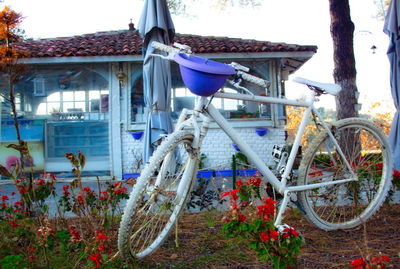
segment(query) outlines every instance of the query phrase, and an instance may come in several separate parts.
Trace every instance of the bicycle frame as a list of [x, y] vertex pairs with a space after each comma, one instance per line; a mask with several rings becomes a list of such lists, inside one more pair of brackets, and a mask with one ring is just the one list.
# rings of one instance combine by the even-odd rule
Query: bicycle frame
[[[274, 224], [279, 225], [283, 214], [288, 204], [291, 192], [303, 191], [330, 185], [346, 183], [352, 181], [357, 181], [357, 177], [352, 171], [351, 166], [346, 159], [337, 141], [333, 135], [328, 125], [323, 121], [321, 116], [314, 106], [316, 99], [317, 93], [313, 92], [308, 101], [298, 101], [275, 97], [266, 97], [247, 94], [217, 92], [213, 97], [221, 98], [277, 104], [282, 104], [294, 106], [305, 107], [306, 109], [303, 114], [302, 119], [286, 164], [284, 172], [281, 181], [276, 177], [263, 161], [234, 130], [222, 115], [211, 103], [207, 97], [198, 97], [194, 110], [183, 110], [178, 120], [176, 127], [177, 130], [181, 129], [188, 125], [194, 128], [195, 136], [195, 140], [192, 146], [197, 150], [200, 146], [203, 138], [206, 134], [210, 119], [202, 113], [206, 112], [214, 120], [221, 129], [225, 132], [262, 174], [265, 180], [269, 182], [278, 192], [284, 195], [284, 197]], [[345, 164], [351, 173], [351, 177], [334, 181], [324, 182], [300, 186], [287, 186], [287, 181], [292, 170], [293, 166], [308, 119], [312, 112], [316, 116], [336, 147]], [[200, 127], [197, 120], [199, 116], [203, 121]], [[187, 115], [191, 116], [186, 120]]]

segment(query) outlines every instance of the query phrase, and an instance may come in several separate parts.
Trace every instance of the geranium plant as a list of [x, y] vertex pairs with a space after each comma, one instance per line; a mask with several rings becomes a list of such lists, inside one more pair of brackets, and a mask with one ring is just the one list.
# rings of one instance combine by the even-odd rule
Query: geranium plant
[[373, 257], [369, 258], [370, 257], [362, 258], [358, 258], [353, 260], [349, 263], [352, 267], [354, 269], [383, 269], [387, 268], [391, 260], [388, 256], [375, 256], [377, 257]]
[[245, 185], [241, 180], [236, 181], [237, 188], [223, 194], [222, 197], [229, 197], [230, 203], [230, 210], [224, 218], [223, 233], [229, 238], [236, 238], [247, 243], [248, 246], [255, 251], [260, 260], [273, 263], [274, 268], [290, 268], [290, 266], [296, 264], [296, 259], [302, 244], [302, 238], [295, 229], [287, 225], [274, 226], [274, 219], [276, 211], [276, 201], [268, 197], [261, 200], [260, 193], [260, 176], [253, 176], [247, 180]]

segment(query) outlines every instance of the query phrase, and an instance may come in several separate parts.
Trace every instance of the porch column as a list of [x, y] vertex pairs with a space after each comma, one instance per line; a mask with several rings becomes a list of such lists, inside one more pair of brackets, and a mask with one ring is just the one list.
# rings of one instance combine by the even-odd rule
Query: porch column
[[110, 90], [109, 103], [110, 107], [109, 114], [109, 121], [110, 161], [111, 168], [110, 166], [111, 175], [118, 179], [122, 179], [122, 159], [121, 126], [121, 101], [120, 94], [122, 91], [126, 91], [126, 76], [124, 81], [122, 81], [122, 77], [117, 74], [126, 74], [125, 65], [121, 63], [112, 63], [110, 70]]

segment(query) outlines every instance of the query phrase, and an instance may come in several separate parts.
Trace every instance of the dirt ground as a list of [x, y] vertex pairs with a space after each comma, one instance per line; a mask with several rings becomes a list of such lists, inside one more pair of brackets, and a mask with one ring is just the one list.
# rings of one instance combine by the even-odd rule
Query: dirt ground
[[[335, 231], [327, 232], [320, 230], [311, 224], [299, 213], [291, 213], [283, 221], [296, 228], [304, 236], [306, 244], [302, 247], [300, 256], [298, 258], [298, 268], [351, 268], [348, 263], [354, 259], [369, 254], [373, 256], [380, 255], [390, 256], [392, 263], [391, 268], [400, 268], [400, 205], [384, 205], [378, 213], [363, 226], [344, 231]], [[175, 247], [174, 234], [172, 234], [163, 247], [154, 254], [138, 263], [138, 268], [268, 268], [272, 268], [264, 263], [258, 262], [254, 255], [247, 247], [236, 242], [226, 240], [221, 234], [221, 213], [211, 212], [193, 214], [185, 214], [179, 226], [179, 247]]]

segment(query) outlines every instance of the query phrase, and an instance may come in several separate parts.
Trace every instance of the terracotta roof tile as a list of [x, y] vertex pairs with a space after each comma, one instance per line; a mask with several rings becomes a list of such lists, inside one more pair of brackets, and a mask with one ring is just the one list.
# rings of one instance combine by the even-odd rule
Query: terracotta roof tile
[[[130, 55], [141, 55], [142, 40], [137, 31], [124, 30], [118, 31], [100, 32], [92, 34], [87, 34], [79, 36], [55, 38], [51, 39], [28, 40], [17, 46], [21, 49], [29, 52], [30, 57], [61, 57], [84, 56], [107, 56]], [[308, 46], [280, 43], [274, 43], [267, 41], [259, 41], [225, 37], [203, 36], [183, 34], [176, 34], [175, 41], [184, 44], [191, 46], [194, 53], [230, 53], [273, 52], [307, 51], [316, 52], [317, 46]]]

